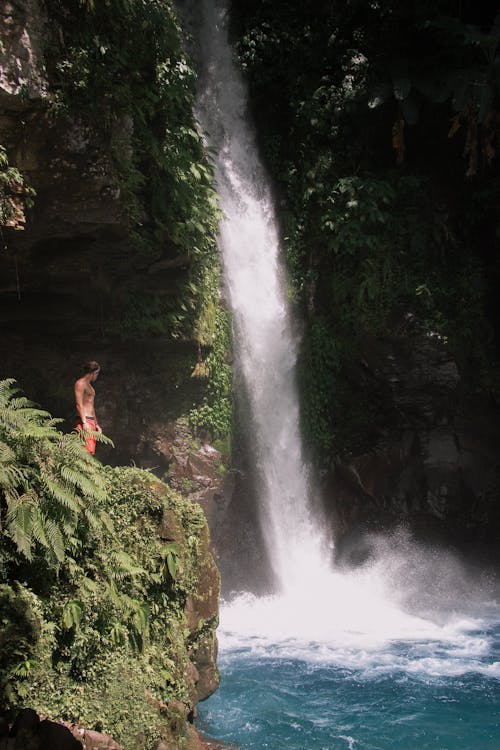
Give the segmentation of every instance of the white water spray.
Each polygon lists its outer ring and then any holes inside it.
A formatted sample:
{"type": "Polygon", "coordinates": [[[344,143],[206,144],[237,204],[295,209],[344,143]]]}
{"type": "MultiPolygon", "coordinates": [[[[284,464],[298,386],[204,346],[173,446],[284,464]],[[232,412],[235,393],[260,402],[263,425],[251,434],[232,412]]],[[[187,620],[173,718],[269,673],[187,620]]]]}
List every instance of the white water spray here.
{"type": "MultiPolygon", "coordinates": [[[[216,181],[225,217],[220,228],[220,244],[236,334],[235,348],[251,407],[251,423],[260,484],[260,507],[262,527],[280,593],[259,599],[246,594],[222,608],[221,645],[229,649],[272,647],[273,654],[279,641],[286,656],[287,648],[305,658],[319,658],[349,664],[371,654],[377,663],[384,660],[383,644],[402,642],[445,644],[453,653],[467,651],[464,669],[475,668],[477,656],[490,648],[479,632],[486,622],[476,614],[480,603],[458,613],[451,607],[428,606],[421,595],[433,577],[446,576],[448,561],[426,567],[424,553],[405,543],[396,553],[386,548],[363,570],[346,574],[331,569],[329,551],[319,522],[314,519],[308,470],[302,456],[295,374],[297,342],[287,305],[279,254],[278,230],[269,187],[248,122],[245,86],[233,61],[226,30],[227,8],[220,0],[203,0],[204,25],[201,37],[201,55],[205,66],[196,114],[216,154],[216,181]],[[406,564],[413,554],[414,566],[406,564]]],[[[433,645],[422,650],[423,669],[429,668],[428,654],[433,654],[433,645]]],[[[444,670],[450,662],[447,656],[442,662],[444,670]]],[[[387,655],[388,664],[395,656],[387,655]]]]}

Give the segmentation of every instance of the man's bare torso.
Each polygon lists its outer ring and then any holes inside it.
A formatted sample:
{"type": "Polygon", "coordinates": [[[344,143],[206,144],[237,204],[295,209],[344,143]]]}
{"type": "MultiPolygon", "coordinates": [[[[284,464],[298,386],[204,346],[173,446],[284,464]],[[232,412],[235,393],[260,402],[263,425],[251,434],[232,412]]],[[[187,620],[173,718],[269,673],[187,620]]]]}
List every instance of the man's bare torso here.
{"type": "Polygon", "coordinates": [[[83,377],[76,381],[75,386],[75,395],[77,408],[77,412],[81,411],[77,406],[81,405],[81,410],[85,413],[81,416],[94,417],[95,419],[95,409],[94,405],[95,395],[95,390],[91,384],[83,377]]]}

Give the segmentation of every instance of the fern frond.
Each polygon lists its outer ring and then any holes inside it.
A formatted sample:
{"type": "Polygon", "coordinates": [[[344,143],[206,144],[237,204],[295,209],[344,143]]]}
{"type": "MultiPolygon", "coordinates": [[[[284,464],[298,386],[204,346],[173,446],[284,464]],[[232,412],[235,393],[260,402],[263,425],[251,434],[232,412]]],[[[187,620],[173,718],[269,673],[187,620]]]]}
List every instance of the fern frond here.
{"type": "Polygon", "coordinates": [[[146,574],[146,571],[141,566],[137,565],[133,558],[124,551],[121,550],[113,553],[113,560],[115,564],[113,572],[113,576],[118,579],[122,578],[128,575],[133,576],[146,574]]]}
{"type": "Polygon", "coordinates": [[[20,500],[20,494],[16,486],[10,487],[6,484],[0,487],[0,498],[2,493],[8,506],[20,500]]]}
{"type": "Polygon", "coordinates": [[[100,515],[98,515],[92,510],[88,508],[84,508],[84,514],[90,525],[94,530],[101,530],[103,524],[101,520],[100,515]]]}
{"type": "Polygon", "coordinates": [[[111,518],[107,512],[101,510],[99,514],[100,521],[101,521],[104,527],[110,534],[114,534],[114,526],[113,522],[111,518]]]}
{"type": "Polygon", "coordinates": [[[115,447],[113,441],[107,436],[103,433],[96,432],[91,435],[96,439],[97,442],[107,445],[114,448],[115,447]]]}
{"type": "Polygon", "coordinates": [[[86,476],[82,473],[76,471],[72,468],[64,465],[61,469],[61,476],[69,483],[80,489],[84,495],[99,499],[102,495],[99,487],[86,476]]]}
{"type": "Polygon", "coordinates": [[[81,473],[77,471],[71,466],[65,464],[60,467],[60,472],[61,476],[67,483],[76,487],[79,487],[82,480],[84,478],[81,473]]]}
{"type": "Polygon", "coordinates": [[[123,597],[119,594],[114,581],[110,580],[105,584],[105,588],[107,591],[113,604],[118,607],[121,607],[123,604],[123,597]]]}
{"type": "MultiPolygon", "coordinates": [[[[34,406],[22,405],[25,403],[20,399],[15,400],[15,401],[0,407],[0,416],[2,419],[9,420],[13,423],[19,423],[23,422],[30,423],[42,423],[51,417],[49,413],[34,406]]],[[[26,401],[26,405],[31,402],[26,401]]]]}
{"type": "Polygon", "coordinates": [[[77,526],[77,515],[72,513],[72,516],[61,522],[63,530],[66,536],[66,544],[75,549],[78,545],[78,540],[72,536],[77,526]]]}
{"type": "Polygon", "coordinates": [[[64,456],[70,458],[78,458],[82,456],[82,443],[80,439],[81,431],[76,431],[76,430],[70,433],[58,433],[59,439],[59,449],[64,456]]]}
{"type": "Polygon", "coordinates": [[[13,378],[8,378],[0,381],[0,407],[4,407],[8,404],[15,393],[19,392],[19,389],[16,385],[16,380],[13,378]]]}
{"type": "Polygon", "coordinates": [[[11,447],[6,443],[0,440],[0,463],[8,463],[15,460],[15,454],[11,447]]]}
{"type": "Polygon", "coordinates": [[[33,503],[22,497],[18,501],[10,504],[7,510],[6,521],[7,532],[9,536],[15,543],[19,552],[23,554],[28,560],[32,560],[32,529],[33,503]]]}
{"type": "Polygon", "coordinates": [[[99,591],[99,585],[94,581],[85,575],[81,580],[81,584],[89,593],[94,594],[99,591]]]}
{"type": "Polygon", "coordinates": [[[64,561],[65,555],[65,549],[63,537],[60,528],[51,518],[46,520],[45,529],[49,544],[47,548],[60,563],[64,561]]]}
{"type": "MultiPolygon", "coordinates": [[[[9,401],[9,408],[16,410],[26,410],[37,409],[34,403],[30,401],[27,397],[23,396],[19,396],[17,397],[12,397],[9,401]]],[[[44,413],[47,414],[47,412],[44,413]]]]}
{"type": "Polygon", "coordinates": [[[28,472],[15,464],[16,457],[14,451],[9,445],[2,441],[0,444],[0,491],[8,492],[16,492],[18,487],[26,483],[28,472]]]}
{"type": "Polygon", "coordinates": [[[77,486],[83,474],[76,468],[65,463],[63,463],[58,467],[60,474],[61,478],[70,485],[77,486]]]}
{"type": "MultiPolygon", "coordinates": [[[[44,549],[50,564],[61,563],[65,556],[65,548],[77,550],[79,542],[77,530],[79,520],[99,533],[113,530],[109,516],[101,514],[98,506],[106,498],[106,481],[99,463],[86,451],[78,433],[65,435],[56,428],[62,421],[53,417],[21,394],[15,379],[0,380],[0,498],[7,509],[0,521],[5,523],[2,532],[12,539],[20,554],[32,560],[35,544],[44,549]]],[[[110,439],[95,432],[96,440],[112,445],[110,439]]]]}
{"type": "Polygon", "coordinates": [[[18,412],[0,409],[0,430],[9,434],[18,433],[19,439],[30,438],[51,440],[57,432],[54,428],[47,428],[44,424],[33,419],[21,412],[18,412]]]}
{"type": "Polygon", "coordinates": [[[46,520],[39,506],[34,504],[32,512],[32,543],[36,542],[46,548],[49,548],[50,544],[46,532],[46,520]]]}
{"type": "Polygon", "coordinates": [[[81,503],[79,502],[79,498],[72,492],[58,483],[45,476],[41,473],[40,477],[43,487],[46,489],[50,496],[62,504],[76,514],[79,513],[81,503]]]}
{"type": "Polygon", "coordinates": [[[0,489],[9,489],[11,490],[27,482],[28,478],[28,473],[21,468],[13,464],[11,465],[4,465],[0,464],[0,489]]]}

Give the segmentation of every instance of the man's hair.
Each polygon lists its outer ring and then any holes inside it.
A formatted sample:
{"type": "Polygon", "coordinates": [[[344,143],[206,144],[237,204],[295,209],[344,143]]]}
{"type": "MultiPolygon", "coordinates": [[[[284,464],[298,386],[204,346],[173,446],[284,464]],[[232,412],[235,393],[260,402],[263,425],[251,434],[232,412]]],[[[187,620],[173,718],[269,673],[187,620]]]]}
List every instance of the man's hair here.
{"type": "Polygon", "coordinates": [[[88,361],[82,365],[83,369],[85,373],[89,373],[94,372],[100,369],[100,364],[96,361],[88,361]]]}

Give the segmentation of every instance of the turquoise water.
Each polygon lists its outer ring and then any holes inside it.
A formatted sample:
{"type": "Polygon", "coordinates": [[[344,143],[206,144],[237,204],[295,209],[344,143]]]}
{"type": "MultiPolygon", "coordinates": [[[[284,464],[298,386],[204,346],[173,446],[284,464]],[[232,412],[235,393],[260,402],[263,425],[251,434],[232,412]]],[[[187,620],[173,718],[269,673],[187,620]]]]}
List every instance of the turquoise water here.
{"type": "Polygon", "coordinates": [[[500,611],[497,585],[467,577],[453,559],[429,558],[420,554],[399,556],[392,562],[387,556],[373,567],[353,574],[330,574],[316,590],[313,583],[294,594],[257,598],[245,593],[221,608],[219,668],[221,672],[221,688],[200,707],[199,729],[243,750],[500,750],[500,611]],[[417,565],[422,574],[416,578],[417,565]]]}
{"type": "MultiPolygon", "coordinates": [[[[484,668],[483,674],[468,670],[462,674],[460,664],[455,664],[458,674],[431,674],[419,669],[415,674],[387,664],[386,657],[379,666],[372,658],[370,668],[346,669],[338,665],[274,656],[272,652],[257,655],[249,648],[223,653],[219,661],[222,677],[220,690],[201,706],[199,727],[208,733],[245,750],[435,750],[496,750],[500,747],[500,678],[496,675],[488,676],[488,665],[500,659],[500,627],[490,633],[491,649],[476,661],[484,668]]],[[[419,658],[417,645],[395,644],[392,650],[396,662],[402,659],[410,664],[419,658]]],[[[435,660],[447,660],[445,671],[452,671],[452,655],[440,653],[439,644],[435,644],[435,660]]]]}
{"type": "MultiPolygon", "coordinates": [[[[331,664],[312,663],[298,659],[273,658],[271,654],[256,657],[249,649],[223,654],[220,663],[222,679],[219,691],[201,706],[201,729],[245,750],[498,750],[500,746],[500,680],[492,676],[470,672],[457,675],[412,674],[396,669],[347,669],[331,664]]],[[[485,666],[492,659],[499,660],[500,628],[495,634],[496,654],[490,653],[484,659],[485,666]]],[[[413,646],[395,645],[395,657],[406,654],[410,662],[413,646]]]]}

